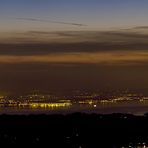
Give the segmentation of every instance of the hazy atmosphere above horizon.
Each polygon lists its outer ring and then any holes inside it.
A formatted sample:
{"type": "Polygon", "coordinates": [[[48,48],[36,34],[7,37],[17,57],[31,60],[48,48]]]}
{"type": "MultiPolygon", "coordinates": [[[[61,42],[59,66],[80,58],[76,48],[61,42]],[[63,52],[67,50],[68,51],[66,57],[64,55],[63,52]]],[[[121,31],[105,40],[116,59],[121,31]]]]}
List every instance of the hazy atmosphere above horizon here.
{"type": "Polygon", "coordinates": [[[60,91],[72,89],[92,90],[127,89],[142,91],[147,92],[148,88],[148,81],[147,77],[148,73],[148,21],[147,17],[148,13],[148,0],[126,0],[122,1],[116,0],[1,0],[0,3],[0,82],[0,92],[12,92],[14,93],[32,91],[33,90],[48,91],[55,90],[60,91]]]}

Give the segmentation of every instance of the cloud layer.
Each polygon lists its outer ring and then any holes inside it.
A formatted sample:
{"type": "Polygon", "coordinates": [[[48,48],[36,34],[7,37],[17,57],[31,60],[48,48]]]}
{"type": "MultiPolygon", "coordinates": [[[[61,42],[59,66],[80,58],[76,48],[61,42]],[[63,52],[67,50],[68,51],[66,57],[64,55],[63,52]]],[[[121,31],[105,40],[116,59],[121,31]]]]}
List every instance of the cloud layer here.
{"type": "Polygon", "coordinates": [[[23,92],[27,92],[31,90],[52,91],[54,90],[64,92],[62,91],[71,89],[74,90],[84,89],[97,90],[127,89],[144,90],[147,94],[148,86],[148,81],[147,77],[148,73],[148,35],[146,27],[140,27],[136,28],[104,31],[75,31],[53,32],[34,30],[24,32],[16,33],[1,34],[0,39],[0,70],[1,68],[0,77],[0,90],[16,92],[18,93],[23,92]]]}
{"type": "Polygon", "coordinates": [[[58,32],[36,31],[30,31],[19,33],[8,34],[3,37],[0,37],[0,62],[3,63],[41,62],[44,63],[81,63],[85,64],[94,63],[106,65],[110,65],[114,64],[116,65],[144,64],[148,64],[148,45],[147,38],[148,40],[147,26],[139,26],[133,28],[127,29],[123,29],[104,31],[62,31],[58,32]]]}
{"type": "Polygon", "coordinates": [[[136,40],[138,44],[139,43],[147,43],[148,35],[148,26],[138,26],[136,27],[124,29],[119,29],[99,31],[57,31],[49,32],[46,30],[30,30],[25,32],[20,32],[14,33],[16,32],[10,33],[1,33],[0,39],[0,43],[78,43],[85,42],[110,43],[121,44],[132,43],[130,44],[135,43],[136,40]]]}

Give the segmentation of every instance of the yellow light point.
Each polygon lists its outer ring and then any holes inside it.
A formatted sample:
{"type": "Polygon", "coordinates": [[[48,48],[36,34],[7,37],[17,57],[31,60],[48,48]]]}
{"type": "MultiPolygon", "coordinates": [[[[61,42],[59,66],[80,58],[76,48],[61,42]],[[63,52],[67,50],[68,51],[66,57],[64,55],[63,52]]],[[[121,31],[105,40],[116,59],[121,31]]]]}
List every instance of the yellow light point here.
{"type": "Polygon", "coordinates": [[[39,106],[43,108],[47,106],[44,104],[39,104],[39,106]]]}
{"type": "Polygon", "coordinates": [[[89,101],[89,105],[92,105],[93,103],[93,101],[89,101]]]}
{"type": "Polygon", "coordinates": [[[138,100],[141,102],[142,102],[145,100],[143,99],[138,100]]]}

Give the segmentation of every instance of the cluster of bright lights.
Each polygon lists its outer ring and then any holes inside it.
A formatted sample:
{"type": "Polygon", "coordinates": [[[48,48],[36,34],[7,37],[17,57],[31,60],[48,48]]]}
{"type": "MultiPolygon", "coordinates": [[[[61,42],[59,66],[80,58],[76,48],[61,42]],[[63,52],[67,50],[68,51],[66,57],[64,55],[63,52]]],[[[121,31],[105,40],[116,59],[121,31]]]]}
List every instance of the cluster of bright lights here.
{"type": "Polygon", "coordinates": [[[105,96],[103,93],[99,94],[89,93],[84,93],[78,92],[78,93],[68,96],[64,95],[64,96],[52,94],[36,94],[20,96],[8,96],[0,95],[0,106],[3,107],[15,107],[22,108],[26,107],[33,108],[53,108],[66,107],[77,104],[82,105],[88,105],[91,107],[97,107],[98,105],[102,105],[115,104],[127,101],[129,102],[136,101],[140,103],[144,103],[147,104],[148,102],[148,97],[141,94],[129,93],[128,92],[124,93],[116,93],[108,95],[106,94],[105,96]]]}
{"type": "Polygon", "coordinates": [[[32,108],[56,108],[63,107],[67,107],[73,105],[70,103],[31,103],[28,105],[32,108]]]}

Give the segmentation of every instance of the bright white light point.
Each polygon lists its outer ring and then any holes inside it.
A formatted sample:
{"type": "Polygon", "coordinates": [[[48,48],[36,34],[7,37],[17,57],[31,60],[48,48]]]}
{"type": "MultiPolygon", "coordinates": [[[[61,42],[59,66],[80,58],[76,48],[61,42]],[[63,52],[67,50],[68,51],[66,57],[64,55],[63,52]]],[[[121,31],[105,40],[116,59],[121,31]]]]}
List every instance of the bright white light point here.
{"type": "Polygon", "coordinates": [[[98,105],[94,105],[95,109],[97,106],[98,105]]]}

